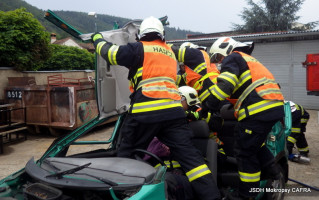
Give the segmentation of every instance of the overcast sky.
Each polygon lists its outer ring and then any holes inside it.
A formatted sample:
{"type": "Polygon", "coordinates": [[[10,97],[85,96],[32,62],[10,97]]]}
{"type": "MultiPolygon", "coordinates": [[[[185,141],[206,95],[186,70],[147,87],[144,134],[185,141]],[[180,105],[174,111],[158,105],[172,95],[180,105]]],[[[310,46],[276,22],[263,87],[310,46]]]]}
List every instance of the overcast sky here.
{"type": "MultiPolygon", "coordinates": [[[[243,10],[243,8],[248,6],[245,0],[159,0],[78,0],[24,0],[39,9],[48,10],[46,9],[55,10],[90,12],[94,11],[98,14],[103,14],[132,19],[143,19],[148,16],[161,17],[167,15],[170,23],[170,27],[180,28],[181,29],[209,33],[227,31],[231,30],[232,26],[232,23],[243,24],[239,15],[243,10]]],[[[315,21],[319,21],[318,9],[319,7],[319,0],[305,0],[297,15],[301,17],[297,22],[305,23],[315,21]]]]}

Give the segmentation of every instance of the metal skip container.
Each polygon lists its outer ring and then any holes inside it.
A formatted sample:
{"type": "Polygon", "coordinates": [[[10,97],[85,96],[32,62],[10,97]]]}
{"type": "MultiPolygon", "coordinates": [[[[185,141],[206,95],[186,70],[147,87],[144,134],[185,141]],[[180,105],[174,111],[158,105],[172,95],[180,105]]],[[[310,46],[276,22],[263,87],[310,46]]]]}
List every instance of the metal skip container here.
{"type": "Polygon", "coordinates": [[[47,127],[51,134],[56,135],[58,134],[59,130],[73,130],[94,118],[98,114],[95,95],[95,86],[90,82],[79,79],[62,78],[62,75],[54,75],[52,76],[48,76],[48,85],[14,86],[9,86],[5,88],[5,96],[8,103],[14,103],[16,107],[25,107],[25,112],[22,110],[11,115],[12,121],[22,121],[24,114],[26,114],[26,125],[32,130],[39,133],[39,128],[47,127]],[[56,78],[52,82],[52,77],[56,78]]]}

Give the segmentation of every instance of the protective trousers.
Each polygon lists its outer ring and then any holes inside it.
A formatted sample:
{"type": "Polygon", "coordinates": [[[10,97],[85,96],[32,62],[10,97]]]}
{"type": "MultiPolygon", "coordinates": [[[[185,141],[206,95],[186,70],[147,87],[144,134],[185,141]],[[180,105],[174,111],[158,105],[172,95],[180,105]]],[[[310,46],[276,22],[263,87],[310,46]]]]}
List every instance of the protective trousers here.
{"type": "Polygon", "coordinates": [[[151,141],[155,136],[163,143],[170,148],[170,151],[173,159],[179,162],[182,168],[186,174],[190,182],[196,197],[199,199],[204,200],[220,199],[220,194],[212,175],[199,151],[193,145],[191,141],[192,132],[185,118],[166,121],[158,123],[146,123],[138,121],[131,115],[127,115],[123,123],[121,130],[121,134],[123,138],[121,142],[118,154],[119,157],[130,157],[134,149],[146,149],[151,141]]]}
{"type": "Polygon", "coordinates": [[[290,155],[291,153],[292,155],[292,151],[295,144],[296,144],[297,147],[299,152],[306,153],[310,152],[309,151],[307,140],[306,141],[305,134],[302,132],[298,133],[294,133],[292,132],[289,136],[287,142],[287,149],[290,155]]]}
{"type": "Polygon", "coordinates": [[[264,142],[266,141],[267,137],[273,126],[277,121],[260,121],[247,119],[240,122],[238,122],[235,128],[235,155],[238,165],[239,176],[241,181],[239,187],[239,194],[244,197],[255,197],[259,193],[254,193],[250,192],[250,188],[258,188],[260,181],[261,169],[269,166],[274,166],[274,158],[273,154],[269,151],[264,142]]]}

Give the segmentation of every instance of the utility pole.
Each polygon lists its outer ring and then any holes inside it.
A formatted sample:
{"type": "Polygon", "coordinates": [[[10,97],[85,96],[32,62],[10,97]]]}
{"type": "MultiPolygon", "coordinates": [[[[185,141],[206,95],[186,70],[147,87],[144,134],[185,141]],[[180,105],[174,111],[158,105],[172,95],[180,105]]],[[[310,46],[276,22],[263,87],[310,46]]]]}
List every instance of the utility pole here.
{"type": "Polygon", "coordinates": [[[95,33],[98,32],[97,27],[97,16],[96,12],[89,12],[88,15],[94,17],[95,29],[94,31],[95,33]]]}

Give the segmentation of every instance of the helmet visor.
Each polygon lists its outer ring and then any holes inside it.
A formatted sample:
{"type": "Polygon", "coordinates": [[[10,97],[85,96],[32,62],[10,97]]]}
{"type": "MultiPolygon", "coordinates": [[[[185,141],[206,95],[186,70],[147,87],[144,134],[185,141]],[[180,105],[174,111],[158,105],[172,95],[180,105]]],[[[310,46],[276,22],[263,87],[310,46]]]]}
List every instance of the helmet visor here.
{"type": "Polygon", "coordinates": [[[224,57],[223,55],[219,53],[216,53],[212,55],[210,59],[211,63],[220,63],[224,57]]]}

